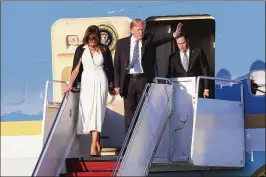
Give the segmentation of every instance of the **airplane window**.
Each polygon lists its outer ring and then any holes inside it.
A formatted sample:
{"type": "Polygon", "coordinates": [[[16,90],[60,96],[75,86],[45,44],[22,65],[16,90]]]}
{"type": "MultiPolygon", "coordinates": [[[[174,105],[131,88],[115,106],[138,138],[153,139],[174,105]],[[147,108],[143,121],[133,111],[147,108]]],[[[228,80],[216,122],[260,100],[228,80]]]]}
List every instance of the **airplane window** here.
{"type": "Polygon", "coordinates": [[[26,91],[26,82],[27,84],[26,77],[28,81],[29,81],[27,76],[28,72],[23,72],[22,67],[19,67],[19,65],[11,63],[3,63],[4,67],[2,68],[3,72],[1,71],[5,77],[1,78],[4,83],[7,83],[2,86],[1,86],[5,93],[3,96],[2,95],[2,90],[1,92],[1,96],[6,103],[13,105],[19,105],[23,104],[26,100],[27,96],[26,91]],[[13,68],[13,70],[7,69],[8,68],[13,68]],[[13,71],[15,70],[16,72],[13,71]]]}
{"type": "Polygon", "coordinates": [[[265,85],[265,69],[263,70],[255,70],[251,72],[249,77],[250,89],[251,94],[255,95],[256,96],[264,96],[266,94],[265,90],[266,92],[265,85]]]}

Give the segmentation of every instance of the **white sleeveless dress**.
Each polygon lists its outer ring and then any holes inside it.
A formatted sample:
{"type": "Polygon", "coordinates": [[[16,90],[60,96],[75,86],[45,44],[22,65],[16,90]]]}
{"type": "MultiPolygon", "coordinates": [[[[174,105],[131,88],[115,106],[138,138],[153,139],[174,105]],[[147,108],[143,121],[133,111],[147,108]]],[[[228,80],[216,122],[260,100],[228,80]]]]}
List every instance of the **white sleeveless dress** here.
{"type": "Polygon", "coordinates": [[[81,61],[83,65],[83,70],[81,78],[80,98],[79,103],[79,115],[77,127],[77,134],[88,134],[92,131],[96,131],[101,132],[103,123],[104,122],[106,106],[107,102],[108,90],[108,84],[106,75],[103,69],[103,65],[104,59],[101,53],[94,53],[94,56],[91,55],[89,48],[86,45],[82,48],[86,48],[85,49],[82,56],[81,61]]]}

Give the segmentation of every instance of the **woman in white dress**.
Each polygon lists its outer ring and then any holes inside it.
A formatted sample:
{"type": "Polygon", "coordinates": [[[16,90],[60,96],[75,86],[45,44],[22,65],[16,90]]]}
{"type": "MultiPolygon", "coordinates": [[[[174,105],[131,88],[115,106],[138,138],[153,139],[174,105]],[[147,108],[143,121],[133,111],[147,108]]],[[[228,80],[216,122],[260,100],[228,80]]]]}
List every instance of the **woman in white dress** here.
{"type": "Polygon", "coordinates": [[[108,46],[101,44],[100,40],[101,38],[100,31],[98,27],[94,25],[88,27],[85,33],[83,40],[83,44],[77,47],[74,58],[71,76],[69,84],[65,93],[72,90],[73,87],[77,87],[77,86],[81,81],[80,89],[79,112],[79,116],[77,126],[77,134],[92,134],[92,141],[90,155],[94,156],[99,154],[101,149],[99,140],[100,138],[100,133],[102,130],[102,126],[104,121],[108,91],[112,94],[113,86],[113,75],[114,71],[113,67],[112,56],[108,46]]]}

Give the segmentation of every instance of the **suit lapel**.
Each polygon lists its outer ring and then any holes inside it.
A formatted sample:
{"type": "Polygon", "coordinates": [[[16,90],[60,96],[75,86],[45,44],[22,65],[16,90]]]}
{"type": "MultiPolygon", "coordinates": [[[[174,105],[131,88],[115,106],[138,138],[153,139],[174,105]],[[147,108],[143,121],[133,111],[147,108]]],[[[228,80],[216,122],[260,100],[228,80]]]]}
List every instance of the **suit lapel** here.
{"type": "Polygon", "coordinates": [[[146,40],[142,40],[141,54],[141,61],[143,58],[146,47],[146,40]]]}
{"type": "Polygon", "coordinates": [[[125,48],[125,54],[126,62],[124,63],[126,63],[125,67],[127,67],[129,65],[130,59],[130,46],[131,48],[130,43],[131,36],[129,37],[128,38],[126,41],[127,42],[124,48],[125,48]]]}
{"type": "Polygon", "coordinates": [[[189,61],[188,72],[190,70],[195,58],[195,52],[193,47],[190,47],[189,57],[189,61]]]}

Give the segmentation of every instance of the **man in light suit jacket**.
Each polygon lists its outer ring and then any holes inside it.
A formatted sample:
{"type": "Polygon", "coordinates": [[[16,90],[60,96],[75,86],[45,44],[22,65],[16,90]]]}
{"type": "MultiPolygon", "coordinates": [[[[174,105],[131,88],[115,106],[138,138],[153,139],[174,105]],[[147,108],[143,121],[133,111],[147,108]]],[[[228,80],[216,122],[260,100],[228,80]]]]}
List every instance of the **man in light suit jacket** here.
{"type": "Polygon", "coordinates": [[[146,83],[152,82],[155,76],[154,66],[156,61],[156,47],[168,42],[173,41],[178,35],[181,29],[182,25],[181,23],[178,24],[175,33],[164,33],[158,36],[151,34],[144,33],[145,26],[145,22],[140,19],[136,19],[131,22],[130,26],[131,36],[121,39],[117,41],[115,54],[114,61],[114,89],[116,94],[120,94],[124,99],[125,119],[125,128],[127,132],[142,93],[146,83]]]}
{"type": "MultiPolygon", "coordinates": [[[[169,56],[169,65],[167,77],[171,78],[178,77],[192,77],[205,76],[209,76],[209,67],[207,59],[204,50],[200,48],[194,47],[190,45],[189,44],[188,36],[184,33],[180,33],[176,39],[177,47],[178,45],[178,50],[177,50],[169,56]]],[[[209,97],[208,80],[204,79],[204,80],[203,84],[200,84],[200,90],[199,88],[200,95],[198,96],[209,97]]]]}

